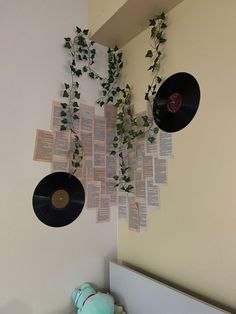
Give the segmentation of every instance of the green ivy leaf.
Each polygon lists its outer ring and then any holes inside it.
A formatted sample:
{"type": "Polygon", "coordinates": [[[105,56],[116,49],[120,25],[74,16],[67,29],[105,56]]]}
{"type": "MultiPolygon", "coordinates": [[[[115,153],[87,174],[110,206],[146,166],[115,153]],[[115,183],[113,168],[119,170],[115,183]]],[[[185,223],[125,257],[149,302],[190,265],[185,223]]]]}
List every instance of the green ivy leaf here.
{"type": "Polygon", "coordinates": [[[78,115],[73,115],[73,119],[75,120],[79,119],[78,115]]]}
{"type": "Polygon", "coordinates": [[[61,103],[62,108],[65,109],[66,109],[68,105],[66,104],[68,103],[61,103]]]}
{"type": "Polygon", "coordinates": [[[68,98],[69,96],[68,92],[65,90],[64,89],[63,96],[64,97],[68,98]]]}
{"type": "Polygon", "coordinates": [[[165,20],[166,17],[164,12],[163,11],[159,17],[161,20],[165,20]]]}
{"type": "Polygon", "coordinates": [[[80,99],[80,93],[78,93],[78,90],[77,92],[76,90],[74,95],[76,99],[80,99]]]}
{"type": "Polygon", "coordinates": [[[82,31],[79,27],[76,27],[76,31],[79,35],[82,31]]]}
{"type": "Polygon", "coordinates": [[[87,72],[88,71],[87,66],[84,66],[83,69],[84,72],[87,72]]]}
{"type": "Polygon", "coordinates": [[[153,27],[151,30],[151,38],[155,37],[156,35],[156,27],[153,27]]]}
{"type": "Polygon", "coordinates": [[[67,41],[64,46],[65,48],[70,49],[71,49],[72,46],[71,46],[70,42],[67,41]]]}
{"type": "Polygon", "coordinates": [[[66,83],[64,83],[65,88],[66,90],[69,89],[70,85],[66,83]]]}
{"type": "Polygon", "coordinates": [[[67,119],[62,119],[61,121],[63,124],[67,124],[68,120],[67,122],[67,119]]]}
{"type": "Polygon", "coordinates": [[[82,31],[84,32],[83,33],[86,35],[88,35],[89,31],[90,30],[86,29],[82,31]]]}
{"type": "Polygon", "coordinates": [[[148,139],[149,142],[152,143],[155,141],[155,137],[151,136],[149,136],[148,139]]]}
{"type": "Polygon", "coordinates": [[[129,192],[127,193],[131,192],[131,191],[134,187],[132,185],[128,185],[127,189],[126,187],[126,192],[129,192]]]}
{"type": "Polygon", "coordinates": [[[166,42],[166,39],[162,37],[159,39],[160,43],[162,43],[166,42]]]}
{"type": "Polygon", "coordinates": [[[155,19],[150,19],[149,22],[149,26],[155,26],[156,22],[155,19]]]}
{"type": "Polygon", "coordinates": [[[156,135],[159,131],[159,130],[156,126],[153,130],[156,135]]]}
{"type": "Polygon", "coordinates": [[[66,112],[65,111],[61,111],[60,115],[62,116],[60,117],[67,116],[66,112]]]}
{"type": "Polygon", "coordinates": [[[114,180],[118,180],[120,178],[117,176],[118,175],[114,176],[113,177],[114,180]]]}
{"type": "Polygon", "coordinates": [[[90,76],[93,80],[95,77],[93,72],[89,72],[89,78],[90,76]]]}
{"type": "Polygon", "coordinates": [[[145,93],[145,99],[144,97],[145,100],[149,101],[149,93],[145,93]]]}
{"type": "Polygon", "coordinates": [[[153,57],[153,54],[151,50],[148,50],[145,56],[146,57],[151,57],[149,58],[153,57]]]}
{"type": "Polygon", "coordinates": [[[66,126],[62,125],[61,124],[60,130],[63,131],[67,129],[66,126]]]}
{"type": "Polygon", "coordinates": [[[68,38],[64,38],[66,42],[70,42],[71,40],[71,38],[67,37],[68,38]]]}
{"type": "Polygon", "coordinates": [[[79,69],[75,71],[75,74],[78,76],[76,77],[80,77],[82,74],[82,73],[81,69],[79,69]]]}

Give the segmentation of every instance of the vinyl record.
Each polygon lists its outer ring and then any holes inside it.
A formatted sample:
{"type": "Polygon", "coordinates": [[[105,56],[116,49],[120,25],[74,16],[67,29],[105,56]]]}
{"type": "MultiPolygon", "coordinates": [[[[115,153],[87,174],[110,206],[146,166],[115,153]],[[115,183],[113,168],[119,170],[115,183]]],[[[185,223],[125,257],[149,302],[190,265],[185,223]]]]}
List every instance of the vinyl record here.
{"type": "Polygon", "coordinates": [[[154,100],[153,109],[153,113],[154,119],[158,127],[162,130],[166,132],[176,132],[186,127],[191,121],[195,115],[198,109],[200,98],[200,89],[197,81],[190,73],[181,72],[173,75],[166,79],[163,83],[158,90],[154,100]]]}
{"type": "Polygon", "coordinates": [[[69,224],[75,220],[79,216],[82,211],[84,204],[85,198],[85,194],[84,189],[80,181],[76,177],[69,173],[65,172],[55,172],[43,178],[36,187],[33,196],[33,200],[32,200],[34,211],[39,220],[45,224],[52,227],[61,227],[69,224]]]}

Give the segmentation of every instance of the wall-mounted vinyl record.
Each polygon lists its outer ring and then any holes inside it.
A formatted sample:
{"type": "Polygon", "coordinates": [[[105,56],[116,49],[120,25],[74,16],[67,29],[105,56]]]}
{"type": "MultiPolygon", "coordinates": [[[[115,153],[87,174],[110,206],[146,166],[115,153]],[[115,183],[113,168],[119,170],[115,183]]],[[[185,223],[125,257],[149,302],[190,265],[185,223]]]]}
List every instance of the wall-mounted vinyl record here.
{"type": "Polygon", "coordinates": [[[34,211],[39,220],[45,224],[52,227],[61,227],[69,224],[75,220],[79,216],[82,211],[84,205],[85,199],[85,194],[84,189],[80,181],[76,177],[69,173],[65,172],[55,172],[43,178],[36,187],[33,194],[33,198],[32,202],[34,211]]]}
{"type": "Polygon", "coordinates": [[[176,132],[186,127],[191,121],[195,115],[198,109],[200,98],[200,89],[197,81],[191,74],[183,72],[179,72],[171,76],[165,80],[158,90],[154,100],[153,109],[153,116],[156,123],[158,127],[162,130],[166,132],[176,132]]]}

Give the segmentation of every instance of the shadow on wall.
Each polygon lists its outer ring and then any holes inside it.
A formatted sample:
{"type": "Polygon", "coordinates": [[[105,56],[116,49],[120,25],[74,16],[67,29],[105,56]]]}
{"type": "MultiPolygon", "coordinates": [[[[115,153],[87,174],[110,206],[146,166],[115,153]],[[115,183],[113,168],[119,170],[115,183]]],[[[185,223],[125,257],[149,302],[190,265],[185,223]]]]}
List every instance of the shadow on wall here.
{"type": "Polygon", "coordinates": [[[46,313],[49,314],[62,314],[69,313],[71,314],[74,313],[72,314],[76,313],[76,308],[75,310],[71,309],[73,310],[70,309],[70,311],[67,306],[67,308],[65,307],[64,309],[56,310],[52,312],[46,313]]]}
{"type": "MultiPolygon", "coordinates": [[[[12,301],[3,306],[0,307],[0,314],[14,314],[12,313],[21,314],[31,314],[33,313],[33,309],[29,306],[25,304],[18,300],[12,300],[12,301]]],[[[71,313],[75,313],[75,310],[73,311],[72,303],[69,310],[67,305],[67,307],[55,310],[52,312],[46,313],[49,314],[60,314],[71,313]]]]}
{"type": "Polygon", "coordinates": [[[31,308],[27,305],[18,300],[14,300],[1,307],[0,308],[0,313],[3,314],[15,313],[20,314],[32,314],[32,308],[31,308]]]}

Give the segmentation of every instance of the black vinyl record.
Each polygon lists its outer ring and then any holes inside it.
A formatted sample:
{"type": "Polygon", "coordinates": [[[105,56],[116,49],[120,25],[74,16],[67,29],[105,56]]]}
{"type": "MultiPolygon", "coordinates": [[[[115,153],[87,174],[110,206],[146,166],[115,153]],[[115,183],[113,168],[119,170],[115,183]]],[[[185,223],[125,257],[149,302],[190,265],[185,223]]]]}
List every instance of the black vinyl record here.
{"type": "Polygon", "coordinates": [[[186,127],[191,121],[195,115],[198,109],[200,98],[200,89],[197,81],[191,74],[183,72],[179,72],[171,76],[165,80],[158,90],[154,100],[153,109],[153,116],[156,123],[158,127],[162,130],[166,132],[176,132],[186,127]]]}
{"type": "Polygon", "coordinates": [[[84,205],[85,199],[85,194],[84,189],[80,181],[76,177],[69,173],[65,172],[55,172],[43,178],[36,187],[33,196],[33,200],[32,200],[34,211],[39,220],[45,224],[52,227],[61,227],[69,224],[75,220],[79,216],[82,211],[84,205]]]}

